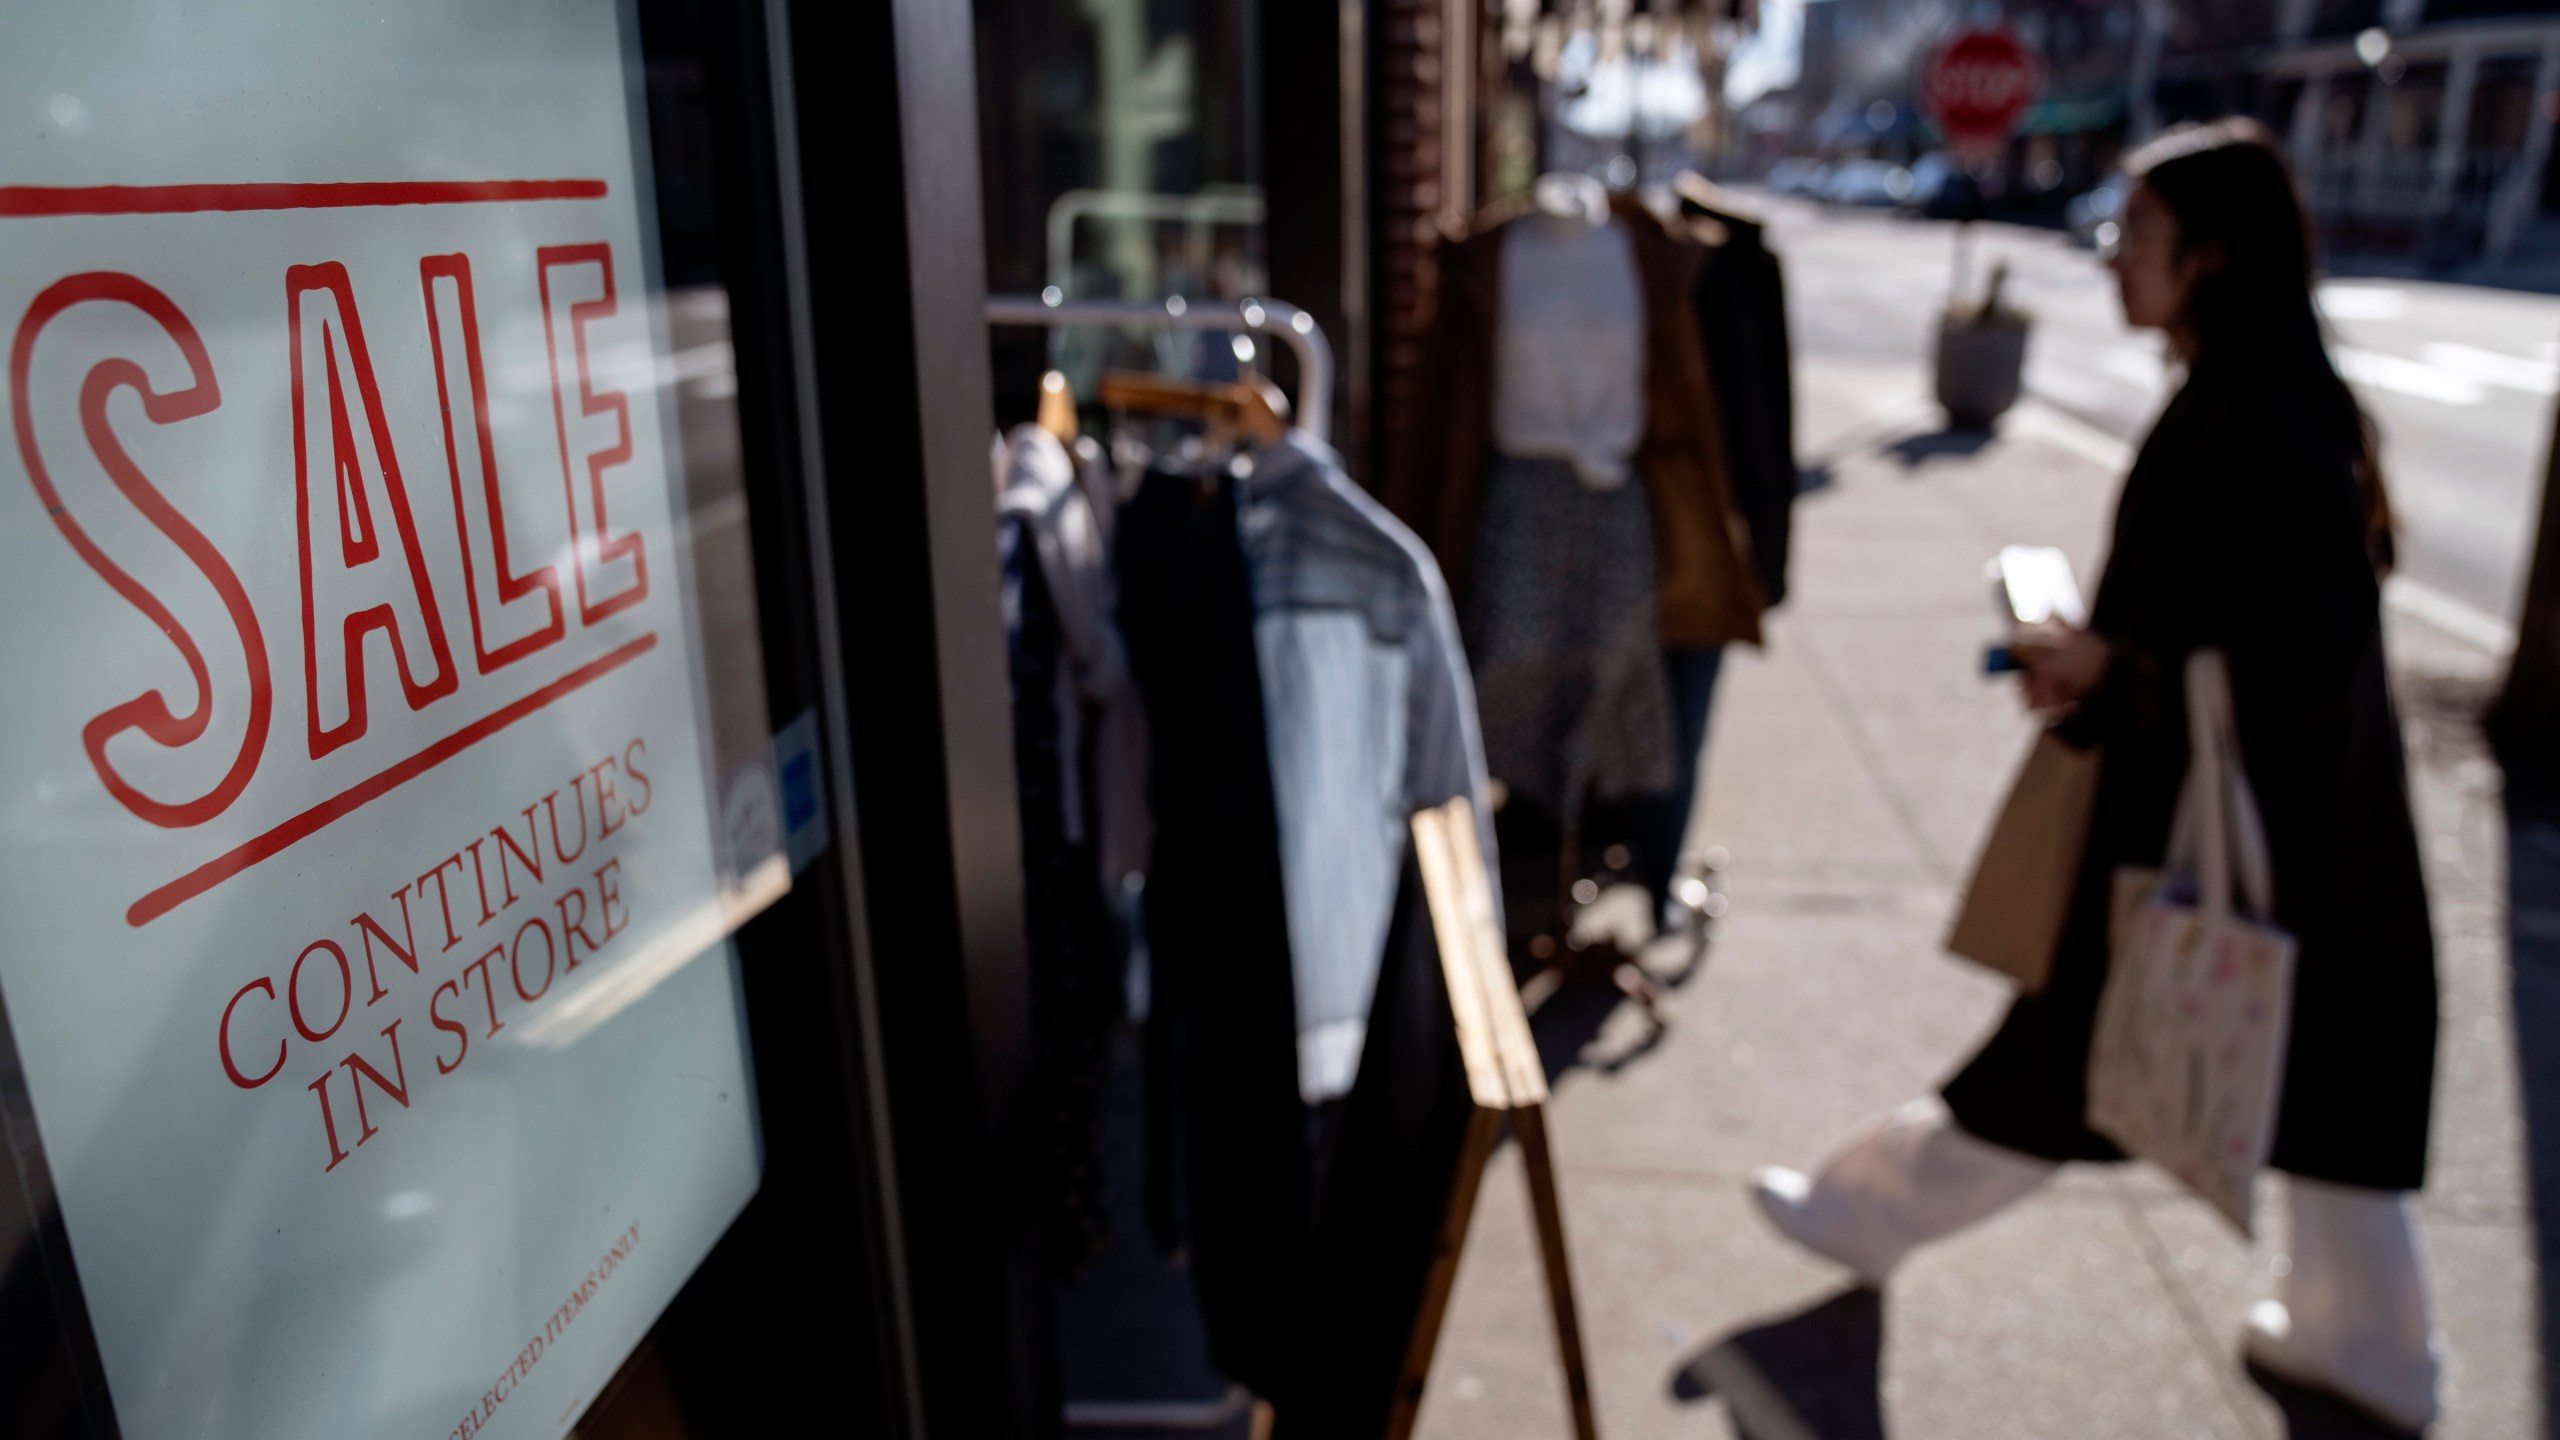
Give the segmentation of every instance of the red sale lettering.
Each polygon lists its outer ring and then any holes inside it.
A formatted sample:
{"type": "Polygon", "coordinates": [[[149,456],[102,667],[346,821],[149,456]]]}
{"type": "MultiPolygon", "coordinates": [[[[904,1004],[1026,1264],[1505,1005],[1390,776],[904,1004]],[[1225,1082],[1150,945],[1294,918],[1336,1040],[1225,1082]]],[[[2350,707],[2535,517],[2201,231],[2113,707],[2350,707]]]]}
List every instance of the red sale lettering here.
{"type": "Polygon", "coordinates": [[[379,630],[388,640],[404,696],[415,711],[459,686],[346,269],[331,262],[289,267],[286,284],[309,753],[315,760],[365,735],[369,723],[365,669],[365,638],[379,630]],[[397,537],[405,576],[391,574],[372,497],[376,487],[397,537]],[[307,395],[309,371],[321,371],[326,407],[316,412],[307,395]],[[313,485],[314,449],[324,448],[328,494],[313,485]],[[347,387],[350,378],[363,413],[362,428],[349,416],[347,387]]]}
{"type": "Polygon", "coordinates": [[[428,880],[435,880],[439,911],[446,937],[443,949],[449,951],[461,943],[462,937],[454,925],[450,896],[444,877],[444,871],[449,868],[459,873],[462,863],[459,851],[438,861],[436,865],[416,879],[419,894],[424,897],[428,880]]]}
{"type": "Polygon", "coordinates": [[[435,1028],[453,1035],[459,1045],[451,1063],[439,1056],[436,1061],[438,1075],[451,1074],[468,1057],[469,1037],[467,1027],[445,1016],[440,1007],[445,994],[451,993],[459,999],[460,990],[459,981],[449,979],[439,984],[433,993],[430,1002],[430,1019],[435,1028]]]}
{"type": "Polygon", "coordinates": [[[599,822],[598,838],[610,837],[624,823],[613,774],[615,762],[609,757],[589,770],[595,781],[599,822]]]}
{"type": "Polygon", "coordinates": [[[397,1033],[400,1021],[396,1019],[380,1032],[389,1043],[395,1079],[388,1080],[358,1052],[350,1052],[340,1063],[348,1071],[356,1100],[361,1131],[357,1142],[360,1147],[379,1131],[369,1117],[365,1101],[365,1081],[370,1079],[381,1093],[393,1100],[404,1110],[409,1106],[407,1085],[397,1033]]]}
{"type": "Polygon", "coordinates": [[[526,844],[520,847],[510,832],[503,826],[492,829],[489,837],[498,842],[500,879],[504,898],[501,910],[511,907],[517,900],[509,857],[528,872],[533,882],[540,883],[543,877],[540,844],[533,821],[534,806],[528,805],[522,813],[526,828],[526,844]]]}
{"type": "Polygon", "coordinates": [[[584,889],[572,889],[559,896],[557,902],[565,952],[566,969],[574,970],[579,963],[577,947],[582,942],[591,954],[599,947],[586,928],[587,900],[584,889]],[[568,911],[572,901],[576,902],[577,914],[573,919],[568,911]]]}
{"type": "Polygon", "coordinates": [[[626,746],[622,756],[622,768],[640,787],[638,797],[629,804],[629,813],[635,817],[646,813],[653,795],[653,787],[647,775],[638,767],[638,757],[645,752],[645,742],[636,738],[626,746]]]}
{"type": "Polygon", "coordinates": [[[582,772],[572,780],[572,810],[578,822],[579,842],[574,850],[565,848],[562,843],[557,805],[558,791],[546,796],[541,803],[545,808],[553,844],[553,854],[562,865],[573,863],[584,853],[587,842],[587,824],[585,814],[583,789],[586,774],[582,772]]]}
{"type": "Polygon", "coordinates": [[[348,1158],[348,1153],[339,1141],[328,1085],[336,1073],[334,1068],[325,1071],[306,1088],[317,1096],[330,1157],[323,1169],[324,1174],[333,1171],[348,1158]]]}
{"type": "Polygon", "coordinates": [[[420,272],[449,472],[462,549],[467,605],[477,666],[484,675],[560,641],[566,632],[557,567],[543,564],[518,573],[511,558],[508,521],[495,454],[470,263],[466,254],[423,257],[420,272]],[[457,337],[465,384],[456,386],[446,343],[448,332],[457,337]],[[457,442],[456,410],[462,410],[470,427],[471,444],[457,442]],[[491,644],[492,631],[514,630],[513,638],[491,644]]]}
{"type": "Polygon", "coordinates": [[[639,1226],[635,1223],[620,1233],[599,1260],[546,1319],[541,1330],[532,1336],[450,1433],[447,1440],[469,1440],[480,1433],[570,1327],[614,1273],[636,1250],[639,1226]]]}
{"type": "Polygon", "coordinates": [[[557,965],[557,951],[550,929],[541,917],[536,916],[520,926],[509,947],[510,969],[517,996],[528,1004],[539,1000],[549,990],[557,965]],[[526,985],[523,968],[525,936],[528,931],[539,933],[542,943],[542,979],[538,985],[530,989],[526,985]]]}
{"type": "Polygon", "coordinates": [[[218,1029],[217,1044],[223,1068],[231,1082],[243,1089],[254,1089],[268,1082],[284,1067],[287,1055],[286,1042],[278,1038],[276,1060],[267,1070],[255,1077],[244,1076],[234,1059],[231,1041],[232,1019],[242,1000],[253,991],[263,991],[271,1001],[276,995],[272,978],[262,976],[242,986],[225,1006],[218,1029]]]}
{"type": "Polygon", "coordinates": [[[488,1024],[487,1035],[492,1038],[504,1028],[504,1022],[498,1019],[496,990],[489,983],[488,968],[491,962],[504,956],[506,952],[504,945],[495,945],[462,971],[462,978],[465,990],[472,988],[476,971],[478,987],[482,993],[487,1012],[488,1024]]]}
{"type": "Polygon", "coordinates": [[[273,703],[262,631],[238,575],[224,557],[130,460],[107,417],[108,399],[121,388],[134,390],[150,423],[168,425],[210,413],[222,403],[210,357],[195,327],[165,294],[129,274],[96,272],[65,277],[36,296],[16,331],[9,360],[10,402],[20,457],[47,513],[81,560],[176,648],[195,686],[192,706],[180,715],[157,688],[107,708],[84,725],[80,734],[92,768],[117,802],[149,824],[175,828],[201,824],[226,810],[247,787],[265,743],[273,703]],[[240,646],[241,671],[235,684],[219,685],[195,637],[155,592],[112,559],[71,513],[39,450],[30,371],[38,337],[54,319],[84,302],[119,304],[142,312],[176,345],[191,383],[169,392],[155,389],[141,364],[120,357],[99,362],[79,386],[79,419],[90,449],[119,492],[177,549],[218,595],[240,646]],[[217,707],[245,710],[245,725],[226,769],[210,787],[189,799],[166,799],[149,794],[128,778],[109,755],[109,743],[127,731],[138,731],[158,746],[183,751],[205,737],[217,707]]]}
{"type": "Polygon", "coordinates": [[[374,943],[377,939],[414,976],[418,971],[415,940],[409,909],[410,884],[405,883],[394,893],[403,929],[403,939],[397,942],[393,941],[384,927],[368,912],[359,912],[350,923],[357,927],[371,988],[368,1006],[379,1002],[387,994],[380,980],[374,956],[374,943]]]}
{"type": "Polygon", "coordinates": [[[287,986],[288,1006],[295,1029],[306,1041],[323,1042],[342,1025],[351,1007],[352,987],[348,960],[343,950],[332,941],[321,939],[313,942],[297,957],[289,974],[287,986]],[[305,964],[313,954],[324,952],[334,960],[339,978],[339,1003],[335,1015],[324,1028],[315,1029],[305,1019],[301,1001],[302,991],[301,979],[305,964]]]}
{"type": "Polygon", "coordinates": [[[608,943],[628,926],[630,919],[628,907],[623,904],[619,881],[620,862],[617,858],[594,871],[599,900],[599,912],[605,921],[605,938],[608,943]]]}
{"type": "Polygon", "coordinates": [[[487,842],[487,836],[471,841],[466,849],[470,857],[481,910],[480,923],[484,925],[494,918],[496,912],[490,905],[485,866],[483,861],[482,848],[487,842]]]}
{"type": "Polygon", "coordinates": [[[581,621],[589,626],[638,602],[648,594],[647,564],[641,537],[635,532],[613,533],[607,514],[605,472],[628,462],[633,453],[628,400],[618,389],[598,389],[591,375],[588,326],[615,313],[618,306],[609,247],[599,243],[542,247],[536,257],[562,470],[576,545],[576,583],[581,621]],[[582,451],[574,444],[563,392],[562,329],[574,356],[579,416],[589,420],[610,417],[613,438],[601,447],[582,451]],[[555,322],[555,314],[566,307],[566,325],[555,322]]]}
{"type": "Polygon", "coordinates": [[[400,1111],[413,1104],[399,1029],[423,1000],[424,1022],[437,1033],[434,1076],[450,1076],[470,1060],[474,1039],[496,1039],[522,1011],[549,1001],[563,978],[608,951],[634,923],[621,856],[606,855],[579,874],[561,874],[558,894],[524,894],[512,888],[517,870],[537,883],[565,858],[513,840],[508,826],[521,823],[530,842],[535,810],[557,812],[566,797],[582,838],[575,854],[619,844],[648,809],[648,778],[631,763],[647,752],[637,737],[554,788],[389,891],[387,902],[355,911],[344,937],[315,936],[276,969],[246,981],[230,994],[216,1021],[215,1050],[224,1075],[237,1090],[263,1088],[292,1063],[295,1041],[318,1045],[340,1032],[356,1005],[353,950],[363,954],[368,1008],[403,992],[403,973],[426,988],[410,988],[380,1032],[388,1050],[347,1052],[304,1086],[318,1101],[327,1174],[383,1133],[390,1113],[375,1114],[370,1101],[387,1096],[400,1111]],[[477,915],[453,909],[448,892],[466,863],[485,846],[498,855],[505,902],[477,915]],[[423,954],[412,929],[412,892],[426,899],[432,881],[435,903],[429,914],[446,928],[448,942],[423,954]],[[335,1080],[342,1070],[356,1107],[353,1137],[342,1133],[335,1080]],[[472,960],[442,974],[423,974],[424,965],[468,941],[472,960]],[[535,911],[503,929],[498,914],[529,898],[535,911]],[[604,834],[602,809],[620,802],[610,840],[604,834]],[[276,1053],[256,1074],[243,1066],[258,1063],[271,1034],[276,1053]],[[399,934],[378,917],[397,913],[399,934]],[[378,962],[382,950],[399,964],[387,969],[378,962]]]}
{"type": "MultiPolygon", "coordinates": [[[[208,344],[170,296],[131,274],[72,274],[42,291],[20,321],[10,353],[10,400],[20,455],[47,514],[82,562],[163,638],[184,668],[192,692],[180,700],[158,687],[98,712],[80,730],[91,768],[123,808],[149,824],[185,829],[226,813],[249,791],[271,798],[245,837],[148,890],[127,907],[126,923],[142,926],[653,651],[659,636],[641,629],[574,645],[563,567],[573,571],[578,628],[593,630],[649,597],[648,543],[639,524],[614,524],[616,490],[639,457],[630,396],[617,384],[618,356],[648,352],[619,338],[622,314],[611,246],[594,242],[535,248],[531,257],[561,488],[508,486],[499,459],[504,424],[493,409],[474,257],[460,252],[419,257],[422,346],[394,334],[381,369],[348,265],[335,260],[283,266],[286,352],[276,358],[294,466],[291,533],[240,534],[249,517],[279,513],[238,496],[219,545],[176,507],[130,457],[108,417],[110,398],[130,389],[151,425],[172,425],[213,414],[223,404],[208,344]],[[290,542],[297,593],[269,601],[301,629],[304,734],[293,755],[269,763],[274,701],[265,616],[242,580],[240,545],[261,556],[290,542]],[[62,445],[41,438],[76,421],[99,471],[191,570],[174,584],[120,558],[133,527],[83,523],[87,491],[62,491],[62,445]],[[393,422],[434,404],[459,553],[431,568],[393,422]],[[72,359],[103,334],[131,347],[136,314],[167,340],[167,355],[72,359]],[[410,713],[457,711],[432,732],[377,724],[373,702],[394,682],[410,713]],[[307,764],[347,752],[317,797],[307,764]],[[494,689],[515,668],[551,672],[494,689]],[[458,568],[465,604],[449,608],[451,585],[458,568]]],[[[555,857],[567,865],[650,804],[637,749],[571,782],[572,816],[543,799],[555,857]],[[581,791],[591,782],[603,792],[591,818],[581,791]]],[[[482,924],[546,878],[530,809],[521,832],[501,828],[466,849],[482,924]]],[[[449,949],[462,928],[442,874],[433,877],[449,949]]],[[[255,417],[227,418],[213,445],[236,444],[255,417]]],[[[385,944],[413,969],[416,953],[385,944]]]]}

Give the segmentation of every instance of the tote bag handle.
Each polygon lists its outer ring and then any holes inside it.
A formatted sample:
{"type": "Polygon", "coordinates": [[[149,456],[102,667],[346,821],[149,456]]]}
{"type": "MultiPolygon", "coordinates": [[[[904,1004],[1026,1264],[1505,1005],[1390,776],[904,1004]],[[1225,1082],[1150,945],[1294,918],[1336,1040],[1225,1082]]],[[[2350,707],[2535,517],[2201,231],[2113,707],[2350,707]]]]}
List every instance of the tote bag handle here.
{"type": "Polygon", "coordinates": [[[2234,912],[2234,881],[2243,915],[2273,920],[2272,868],[2262,823],[2241,766],[2227,661],[2219,650],[2200,649],[2190,654],[2184,669],[2190,739],[2190,762],[2173,825],[2165,875],[2194,874],[2198,885],[2199,910],[2209,917],[2226,918],[2234,912]]]}

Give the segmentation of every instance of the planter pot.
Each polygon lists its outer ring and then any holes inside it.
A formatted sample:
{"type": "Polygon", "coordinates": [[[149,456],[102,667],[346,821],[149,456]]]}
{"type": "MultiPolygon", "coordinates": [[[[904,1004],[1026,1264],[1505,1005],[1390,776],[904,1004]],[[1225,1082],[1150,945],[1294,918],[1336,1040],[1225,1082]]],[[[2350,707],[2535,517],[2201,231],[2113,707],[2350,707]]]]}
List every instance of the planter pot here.
{"type": "Polygon", "coordinates": [[[2019,397],[2028,328],[2022,320],[1949,320],[1940,322],[1936,360],[1936,395],[1953,428],[1986,428],[2019,397]]]}

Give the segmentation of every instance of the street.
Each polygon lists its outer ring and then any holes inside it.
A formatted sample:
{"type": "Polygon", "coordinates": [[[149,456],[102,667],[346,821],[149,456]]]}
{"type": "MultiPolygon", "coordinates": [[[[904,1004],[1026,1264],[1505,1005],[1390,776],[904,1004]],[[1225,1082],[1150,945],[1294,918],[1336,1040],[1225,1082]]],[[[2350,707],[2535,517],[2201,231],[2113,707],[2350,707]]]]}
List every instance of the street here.
{"type": "MultiPolygon", "coordinates": [[[[2512,622],[2529,553],[2555,393],[2560,395],[2560,297],[2430,282],[2338,278],[2322,287],[2339,363],[2382,433],[2386,473],[2402,526],[2396,602],[2478,638],[2494,641],[2512,622]]],[[[1956,225],[1776,198],[1766,202],[1786,273],[1798,361],[1907,362],[1929,354],[1932,326],[1954,275],[1956,225]]],[[[2092,252],[2061,233],[1986,222],[1973,227],[1969,270],[1974,294],[1994,263],[2008,262],[2010,298],[2033,316],[2026,382],[2029,394],[2119,440],[2137,444],[2168,390],[2161,339],[2124,328],[2110,278],[2092,252]]]]}

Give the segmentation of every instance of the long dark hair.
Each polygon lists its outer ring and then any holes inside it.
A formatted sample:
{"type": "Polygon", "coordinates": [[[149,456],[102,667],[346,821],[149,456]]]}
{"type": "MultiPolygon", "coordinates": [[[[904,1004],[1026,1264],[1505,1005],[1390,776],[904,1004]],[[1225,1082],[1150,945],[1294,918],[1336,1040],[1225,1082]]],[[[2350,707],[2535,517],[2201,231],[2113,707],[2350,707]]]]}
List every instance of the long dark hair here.
{"type": "Polygon", "coordinates": [[[2394,557],[2393,518],[2379,462],[2375,430],[2334,365],[2314,302],[2317,242],[2292,177],[2273,136],[2253,119],[2237,117],[2174,128],[2136,150],[2125,162],[2127,177],[2147,185],[2178,224],[2180,257],[2203,251],[2216,257],[2191,290],[2183,319],[2196,337],[2198,354],[2223,365],[2235,360],[2299,390],[2319,424],[2333,429],[2337,443],[2352,460],[2364,495],[2369,545],[2377,569],[2388,572],[2394,557]]]}

